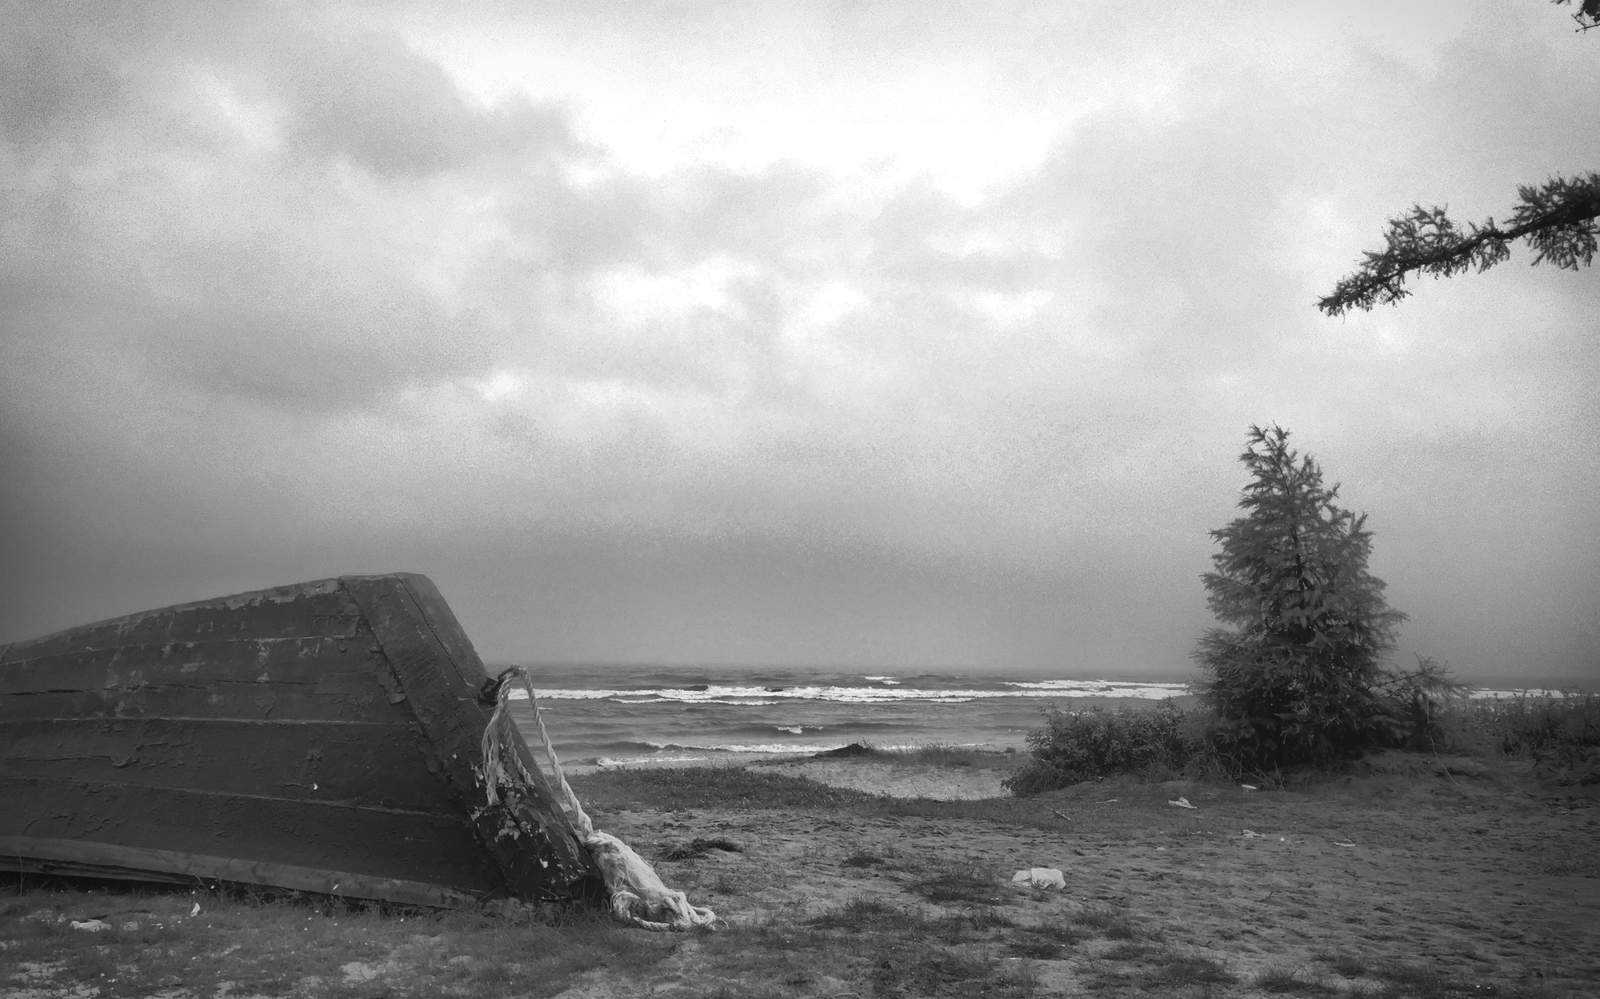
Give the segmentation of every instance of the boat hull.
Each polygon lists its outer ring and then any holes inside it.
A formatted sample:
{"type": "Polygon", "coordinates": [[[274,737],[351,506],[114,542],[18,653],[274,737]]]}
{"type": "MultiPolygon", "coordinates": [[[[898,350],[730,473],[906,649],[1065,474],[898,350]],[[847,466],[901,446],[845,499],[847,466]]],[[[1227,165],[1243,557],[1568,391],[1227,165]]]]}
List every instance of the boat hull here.
{"type": "MultiPolygon", "coordinates": [[[[489,676],[453,614],[426,576],[396,574],[341,577],[146,612],[0,648],[0,868],[179,881],[214,879],[412,904],[466,907],[497,896],[546,901],[599,897],[600,875],[546,785],[528,786],[491,807],[479,772],[481,739],[493,707],[479,698],[489,676]]],[[[517,740],[527,771],[538,773],[525,744],[517,740]]]]}

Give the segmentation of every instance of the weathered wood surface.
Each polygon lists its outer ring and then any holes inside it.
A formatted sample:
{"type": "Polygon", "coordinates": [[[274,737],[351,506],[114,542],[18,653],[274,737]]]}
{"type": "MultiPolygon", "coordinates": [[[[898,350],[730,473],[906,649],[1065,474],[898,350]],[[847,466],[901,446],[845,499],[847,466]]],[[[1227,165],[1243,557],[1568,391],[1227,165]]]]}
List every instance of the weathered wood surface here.
{"type": "Polygon", "coordinates": [[[23,872],[121,879],[131,878],[189,884],[207,879],[266,885],[336,895],[442,907],[469,907],[478,898],[434,882],[420,882],[282,864],[243,861],[233,857],[128,847],[92,841],[0,836],[0,854],[8,858],[12,868],[23,872]]]}
{"type": "Polygon", "coordinates": [[[598,873],[545,788],[507,808],[488,808],[474,768],[490,708],[476,700],[487,673],[449,608],[426,577],[399,574],[326,580],[132,615],[0,648],[0,843],[11,844],[10,865],[44,871],[50,864],[171,876],[228,878],[295,888],[340,883],[340,894],[416,902],[420,894],[447,901],[506,894],[537,900],[587,896],[599,891],[598,873]]]}

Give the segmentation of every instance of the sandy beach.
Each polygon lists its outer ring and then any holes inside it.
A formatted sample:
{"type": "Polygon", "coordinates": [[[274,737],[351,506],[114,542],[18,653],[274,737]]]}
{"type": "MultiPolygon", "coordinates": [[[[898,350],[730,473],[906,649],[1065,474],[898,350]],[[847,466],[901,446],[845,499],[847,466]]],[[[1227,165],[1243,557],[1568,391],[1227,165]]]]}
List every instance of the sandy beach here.
{"type": "MultiPolygon", "coordinates": [[[[599,827],[622,837],[653,862],[664,880],[722,917],[717,932],[662,935],[580,921],[551,929],[490,921],[477,930],[415,917],[408,928],[393,914],[293,916],[324,936],[322,966],[296,950],[296,974],[275,970],[272,932],[230,932],[228,919],[262,919],[271,906],[230,917],[227,900],[207,901],[214,949],[232,956],[166,990],[102,988],[74,976],[70,962],[13,961],[0,995],[31,999],[73,995],[533,995],[584,999],[655,996],[1191,995],[1586,996],[1600,993],[1600,788],[1538,779],[1526,766],[1388,753],[1288,789],[1106,779],[1021,800],[997,795],[1016,756],[996,755],[960,766],[861,758],[800,759],[700,770],[635,768],[588,773],[573,782],[599,827]],[[1064,889],[1013,884],[1013,873],[1038,866],[1062,871],[1064,889]]],[[[116,896],[34,892],[4,910],[0,939],[43,941],[32,920],[79,918],[124,905],[116,896]]],[[[182,917],[189,895],[139,900],[140,918],[182,917]]],[[[136,968],[138,942],[129,937],[121,967],[136,968]]],[[[120,955],[114,933],[96,943],[120,955]]]]}

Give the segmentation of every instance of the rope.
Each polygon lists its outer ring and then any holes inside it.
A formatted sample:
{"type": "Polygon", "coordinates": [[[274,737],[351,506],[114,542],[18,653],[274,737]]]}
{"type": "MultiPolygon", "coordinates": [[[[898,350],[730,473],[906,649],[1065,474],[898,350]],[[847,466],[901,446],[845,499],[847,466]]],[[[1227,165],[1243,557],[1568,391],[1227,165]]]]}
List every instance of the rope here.
{"type": "MultiPolygon", "coordinates": [[[[506,673],[515,675],[527,692],[537,728],[563,800],[561,804],[600,869],[610,895],[613,912],[622,921],[650,930],[684,930],[699,926],[713,926],[716,916],[712,909],[690,905],[685,892],[667,887],[648,863],[617,837],[597,830],[566,779],[552,741],[547,732],[527,670],[515,666],[506,673]]],[[[511,718],[508,705],[512,686],[503,673],[494,711],[482,737],[483,776],[488,804],[498,804],[501,786],[542,786],[542,776],[528,772],[514,748],[521,736],[511,718]]]]}

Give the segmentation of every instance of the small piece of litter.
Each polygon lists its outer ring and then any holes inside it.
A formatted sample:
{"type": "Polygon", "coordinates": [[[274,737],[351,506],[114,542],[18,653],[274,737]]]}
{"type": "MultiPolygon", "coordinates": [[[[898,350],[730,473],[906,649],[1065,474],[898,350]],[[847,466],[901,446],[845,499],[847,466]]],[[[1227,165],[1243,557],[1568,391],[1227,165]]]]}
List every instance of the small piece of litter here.
{"type": "Polygon", "coordinates": [[[1187,801],[1187,797],[1181,797],[1175,800],[1169,800],[1167,804],[1182,808],[1191,809],[1198,808],[1187,801]]]}
{"type": "Polygon", "coordinates": [[[190,913],[191,918],[199,914],[201,910],[201,905],[197,902],[195,902],[190,913]]]}
{"type": "Polygon", "coordinates": [[[1154,849],[1159,852],[1164,852],[1167,848],[1163,846],[1159,846],[1154,849]]]}
{"type": "Polygon", "coordinates": [[[1343,847],[1354,847],[1356,844],[1352,841],[1335,841],[1335,845],[1343,847]]]}
{"type": "Polygon", "coordinates": [[[1244,838],[1264,838],[1263,835],[1248,829],[1244,829],[1242,833],[1244,838]]]}
{"type": "Polygon", "coordinates": [[[1053,808],[1050,808],[1053,814],[1062,819],[1070,822],[1070,817],[1064,814],[1058,810],[1053,808]]]}
{"type": "Polygon", "coordinates": [[[1258,787],[1254,785],[1244,784],[1239,785],[1244,791],[1248,792],[1257,791],[1258,787]]]}
{"type": "Polygon", "coordinates": [[[1036,867],[1025,870],[1020,870],[1013,876],[1012,883],[1027,883],[1036,887],[1047,888],[1065,888],[1063,873],[1060,869],[1036,867]]]}
{"type": "Polygon", "coordinates": [[[111,925],[97,918],[93,918],[84,921],[72,920],[71,927],[76,930],[91,932],[99,932],[103,930],[110,929],[111,925]]]}

